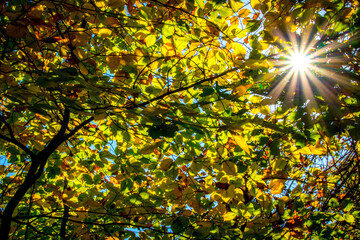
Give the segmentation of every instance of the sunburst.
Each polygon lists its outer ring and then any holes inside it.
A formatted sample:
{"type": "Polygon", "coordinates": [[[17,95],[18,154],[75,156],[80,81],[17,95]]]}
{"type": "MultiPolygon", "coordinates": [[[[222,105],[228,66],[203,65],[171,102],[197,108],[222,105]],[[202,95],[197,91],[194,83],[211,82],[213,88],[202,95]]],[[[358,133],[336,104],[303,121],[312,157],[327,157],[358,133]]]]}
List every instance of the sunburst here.
{"type": "Polygon", "coordinates": [[[269,94],[274,101],[277,101],[281,95],[285,97],[284,102],[288,105],[294,102],[296,96],[301,99],[300,103],[307,104],[312,104],[316,103],[314,96],[318,96],[328,103],[333,103],[337,102],[337,91],[341,88],[353,90],[353,84],[351,84],[351,79],[342,73],[343,67],[348,61],[345,57],[338,54],[334,56],[331,53],[334,48],[336,50],[347,47],[350,43],[335,43],[319,48],[320,37],[316,38],[309,31],[302,34],[302,38],[297,34],[293,33],[286,36],[287,40],[281,47],[286,50],[281,54],[277,54],[281,57],[274,60],[274,64],[277,68],[278,78],[274,83],[269,94]]]}
{"type": "Polygon", "coordinates": [[[290,57],[290,64],[291,68],[295,71],[306,71],[307,69],[311,67],[311,57],[305,53],[296,51],[297,52],[292,53],[290,57]]]}

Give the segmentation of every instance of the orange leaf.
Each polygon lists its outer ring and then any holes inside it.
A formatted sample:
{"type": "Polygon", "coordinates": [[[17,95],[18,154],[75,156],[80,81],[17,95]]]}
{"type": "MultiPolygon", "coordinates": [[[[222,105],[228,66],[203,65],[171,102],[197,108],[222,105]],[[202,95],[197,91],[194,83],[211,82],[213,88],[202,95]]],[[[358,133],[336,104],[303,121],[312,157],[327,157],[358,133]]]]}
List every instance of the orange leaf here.
{"type": "Polygon", "coordinates": [[[295,215],[289,219],[288,220],[285,224],[285,228],[286,227],[290,229],[294,229],[292,228],[298,227],[302,225],[302,220],[300,216],[296,215],[295,215]]]}
{"type": "Polygon", "coordinates": [[[242,9],[238,12],[238,16],[242,18],[244,18],[248,16],[251,12],[249,9],[242,9]]]}
{"type": "Polygon", "coordinates": [[[232,95],[233,94],[237,97],[239,97],[245,94],[248,88],[249,89],[253,84],[252,82],[251,84],[243,85],[237,87],[232,91],[232,95]]]}
{"type": "Polygon", "coordinates": [[[284,191],[285,185],[285,180],[281,179],[274,179],[270,181],[269,187],[271,190],[271,194],[278,194],[282,193],[283,189],[284,191]]]}

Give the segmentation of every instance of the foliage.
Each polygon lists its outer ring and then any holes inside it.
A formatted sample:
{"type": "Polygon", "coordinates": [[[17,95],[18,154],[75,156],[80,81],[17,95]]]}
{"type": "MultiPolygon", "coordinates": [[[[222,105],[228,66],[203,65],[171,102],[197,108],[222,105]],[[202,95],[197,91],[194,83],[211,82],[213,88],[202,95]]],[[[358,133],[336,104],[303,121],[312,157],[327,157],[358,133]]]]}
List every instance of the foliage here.
{"type": "Polygon", "coordinates": [[[90,0],[15,0],[3,2],[0,8],[0,90],[0,154],[2,158],[0,169],[0,214],[1,220],[0,239],[127,239],[141,238],[170,239],[222,239],[357,238],[360,218],[359,193],[359,86],[359,2],[354,0],[313,1],[254,0],[247,1],[117,0],[94,1],[90,0]],[[301,72],[289,77],[289,69],[283,68],[287,52],[308,45],[315,57],[314,66],[307,78],[313,81],[299,80],[301,72]]]}

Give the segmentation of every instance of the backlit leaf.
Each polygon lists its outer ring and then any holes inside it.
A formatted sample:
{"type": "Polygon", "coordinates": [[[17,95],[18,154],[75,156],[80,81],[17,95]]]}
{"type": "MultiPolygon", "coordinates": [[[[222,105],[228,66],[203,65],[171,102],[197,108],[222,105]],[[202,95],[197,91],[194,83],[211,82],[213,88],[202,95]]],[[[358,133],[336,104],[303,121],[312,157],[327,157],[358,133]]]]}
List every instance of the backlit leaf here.
{"type": "Polygon", "coordinates": [[[233,134],[232,136],[234,139],[237,145],[242,149],[248,154],[250,154],[250,149],[247,143],[246,144],[246,140],[240,135],[235,135],[233,134]]]}
{"type": "Polygon", "coordinates": [[[226,221],[231,221],[232,220],[237,216],[236,213],[232,212],[227,212],[223,217],[225,222],[226,221]]]}
{"type": "Polygon", "coordinates": [[[110,29],[103,28],[99,30],[98,35],[101,37],[107,37],[111,36],[112,32],[110,29]]]}
{"type": "Polygon", "coordinates": [[[284,191],[285,185],[285,180],[281,179],[274,179],[270,181],[269,185],[270,191],[271,189],[271,194],[278,194],[282,193],[283,189],[284,191]]]}
{"type": "Polygon", "coordinates": [[[250,2],[253,9],[258,10],[260,9],[261,4],[259,0],[251,0],[250,2]]]}
{"type": "Polygon", "coordinates": [[[231,161],[224,161],[222,164],[222,168],[227,174],[232,175],[236,175],[237,173],[238,168],[237,167],[235,163],[231,161]]]}

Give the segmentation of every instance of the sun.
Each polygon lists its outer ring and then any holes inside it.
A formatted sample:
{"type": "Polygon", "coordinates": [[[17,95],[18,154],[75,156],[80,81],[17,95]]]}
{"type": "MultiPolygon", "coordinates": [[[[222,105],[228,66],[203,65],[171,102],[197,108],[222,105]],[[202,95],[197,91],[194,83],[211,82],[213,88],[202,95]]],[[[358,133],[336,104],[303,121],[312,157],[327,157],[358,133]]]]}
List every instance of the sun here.
{"type": "Polygon", "coordinates": [[[290,61],[289,63],[292,69],[296,71],[304,71],[311,67],[311,57],[306,54],[307,53],[301,52],[294,52],[294,53],[290,55],[290,61]]]}

